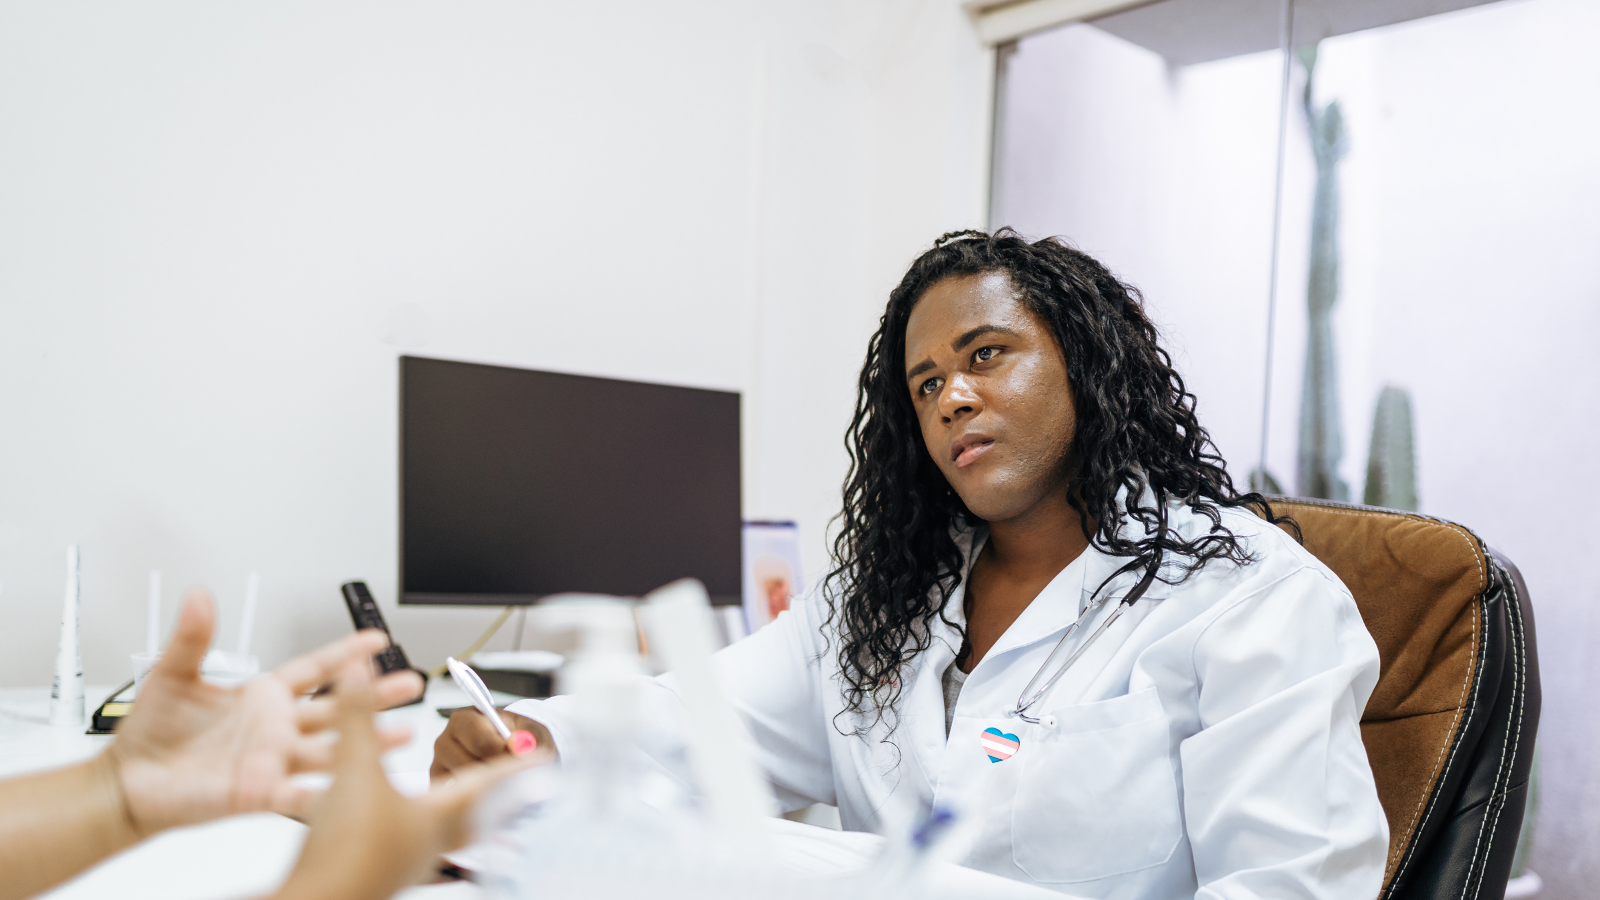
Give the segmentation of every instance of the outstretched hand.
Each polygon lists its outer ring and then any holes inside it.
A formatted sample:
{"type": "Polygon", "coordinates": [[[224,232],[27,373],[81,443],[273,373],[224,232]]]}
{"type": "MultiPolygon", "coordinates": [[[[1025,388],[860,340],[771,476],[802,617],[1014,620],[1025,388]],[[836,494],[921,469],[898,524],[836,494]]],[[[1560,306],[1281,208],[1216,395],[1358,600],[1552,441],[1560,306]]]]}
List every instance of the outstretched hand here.
{"type": "Polygon", "coordinates": [[[428,875],[439,854],[460,847],[469,840],[471,810],[483,793],[509,774],[534,763],[534,755],[506,757],[489,764],[460,769],[452,781],[415,798],[403,798],[393,789],[379,763],[384,741],[373,725],[373,712],[377,704],[370,666],[357,661],[342,666],[336,686],[338,740],[333,785],[312,814],[311,829],[294,870],[275,900],[313,900],[326,897],[341,900],[381,900],[428,875]]]}
{"type": "MultiPolygon", "coordinates": [[[[291,775],[328,768],[333,763],[334,745],[317,736],[336,723],[335,699],[302,700],[305,694],[331,681],[341,668],[352,664],[370,668],[370,657],[388,645],[387,636],[378,631],[363,631],[284,664],[271,673],[230,689],[203,682],[199,672],[214,630],[215,613],[210,594],[197,588],[186,593],[175,635],[150,673],[136,700],[136,712],[121,724],[107,755],[119,776],[129,820],[140,836],[233,814],[268,811],[304,817],[313,798],[311,790],[290,782],[291,775]]],[[[416,698],[424,686],[415,672],[389,674],[367,688],[372,708],[384,708],[416,698]]],[[[401,745],[410,737],[404,728],[373,731],[373,740],[385,748],[401,745]]]]}

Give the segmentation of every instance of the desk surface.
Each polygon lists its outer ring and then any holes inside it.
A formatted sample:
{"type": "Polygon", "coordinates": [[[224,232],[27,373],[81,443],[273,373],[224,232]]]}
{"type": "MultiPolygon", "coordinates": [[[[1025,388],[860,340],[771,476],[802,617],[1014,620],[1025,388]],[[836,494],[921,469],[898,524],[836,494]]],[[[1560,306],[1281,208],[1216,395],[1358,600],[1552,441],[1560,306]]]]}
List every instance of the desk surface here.
{"type": "MultiPolygon", "coordinates": [[[[39,899],[46,900],[243,900],[269,894],[288,876],[307,831],[300,823],[272,814],[256,814],[170,831],[114,857],[39,899]]],[[[76,762],[102,750],[111,738],[48,726],[48,689],[0,689],[0,778],[76,762]]],[[[399,791],[409,794],[426,790],[433,742],[446,725],[436,709],[468,705],[468,698],[448,681],[434,680],[423,703],[380,714],[385,723],[405,723],[413,729],[412,741],[384,756],[384,766],[399,791]]],[[[773,823],[783,859],[807,872],[863,864],[878,852],[882,839],[779,821],[773,823]]],[[[1061,900],[1064,895],[942,862],[939,874],[926,885],[928,900],[967,900],[978,895],[998,900],[1061,900]]],[[[468,882],[413,887],[397,896],[402,900],[484,900],[484,892],[468,882]]],[[[96,705],[110,689],[93,687],[86,694],[96,705]]],[[[513,698],[496,694],[497,704],[513,698]]]]}
{"type": "MultiPolygon", "coordinates": [[[[86,900],[115,897],[121,900],[230,900],[261,896],[275,889],[289,873],[307,830],[303,825],[272,813],[236,817],[163,834],[107,861],[42,897],[51,900],[86,900]]],[[[0,777],[9,777],[77,762],[102,750],[112,739],[48,725],[49,688],[0,689],[0,777]]],[[[466,705],[470,702],[451,682],[434,679],[422,704],[381,713],[383,722],[409,724],[414,735],[410,743],[385,755],[384,766],[399,790],[408,794],[426,789],[433,742],[446,724],[436,709],[466,705]]],[[[407,900],[476,900],[482,893],[468,883],[416,887],[399,895],[407,900]]],[[[110,687],[90,687],[86,693],[92,707],[108,694],[110,687]]],[[[508,702],[511,697],[497,695],[497,702],[508,702]]]]}

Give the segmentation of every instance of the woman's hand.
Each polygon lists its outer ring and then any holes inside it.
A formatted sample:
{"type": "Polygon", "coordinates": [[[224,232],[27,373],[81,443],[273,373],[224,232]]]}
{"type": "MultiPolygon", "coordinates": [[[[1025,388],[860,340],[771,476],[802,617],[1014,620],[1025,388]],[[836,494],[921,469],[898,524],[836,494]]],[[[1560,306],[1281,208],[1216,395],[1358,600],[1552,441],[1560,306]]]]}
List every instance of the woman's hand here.
{"type": "Polygon", "coordinates": [[[500,759],[491,764],[455,770],[453,781],[414,798],[403,798],[392,788],[379,762],[385,744],[373,724],[375,697],[370,665],[363,661],[346,664],[340,672],[336,688],[338,740],[335,751],[334,784],[313,811],[310,830],[295,868],[275,900],[380,900],[426,877],[437,863],[438,854],[460,847],[470,839],[470,812],[482,794],[506,776],[533,763],[535,754],[500,759]]]}
{"type": "MultiPolygon", "coordinates": [[[[435,742],[430,777],[434,783],[448,780],[460,769],[480,764],[515,752],[511,742],[501,737],[491,722],[474,707],[465,707],[453,713],[444,731],[435,742]]],[[[536,721],[503,710],[498,713],[513,732],[521,730],[531,733],[542,756],[549,758],[557,750],[547,729],[536,721]]]]}
{"type": "MultiPolygon", "coordinates": [[[[175,634],[138,694],[134,712],[120,725],[107,756],[119,777],[129,821],[141,838],[167,828],[197,823],[222,816],[267,810],[300,816],[306,813],[313,793],[290,782],[290,775],[329,768],[334,747],[317,735],[334,724],[334,699],[302,700],[303,695],[329,682],[342,665],[356,661],[364,665],[389,642],[381,632],[364,631],[323,647],[235,688],[222,688],[201,680],[200,667],[211,641],[215,616],[210,594],[196,588],[185,596],[175,634]]],[[[373,687],[379,708],[413,700],[424,687],[416,672],[389,674],[373,687]]],[[[410,736],[404,728],[383,731],[378,738],[386,748],[403,744],[410,736]]]]}

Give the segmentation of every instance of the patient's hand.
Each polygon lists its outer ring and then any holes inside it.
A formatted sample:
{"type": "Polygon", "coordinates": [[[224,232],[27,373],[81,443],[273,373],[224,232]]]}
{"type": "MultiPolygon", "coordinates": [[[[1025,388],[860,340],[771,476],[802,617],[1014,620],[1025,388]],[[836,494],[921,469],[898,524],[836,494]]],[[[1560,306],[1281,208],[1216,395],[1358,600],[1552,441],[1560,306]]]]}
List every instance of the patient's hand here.
{"type": "MultiPolygon", "coordinates": [[[[341,667],[353,661],[368,665],[369,658],[387,645],[387,637],[376,631],[361,632],[282,665],[273,672],[230,689],[203,682],[199,669],[212,637],[215,613],[209,593],[196,589],[185,596],[175,635],[140,691],[133,713],[120,725],[107,755],[121,783],[127,815],[139,836],[228,815],[267,810],[298,816],[306,813],[312,794],[289,780],[296,773],[326,769],[333,763],[333,745],[318,735],[335,723],[334,699],[301,700],[306,693],[330,681],[341,667]]],[[[412,671],[384,676],[373,688],[380,707],[415,699],[422,689],[421,679],[412,671]]],[[[410,737],[404,728],[381,731],[378,739],[392,748],[410,737]]]]}
{"type": "Polygon", "coordinates": [[[344,665],[335,692],[338,702],[335,781],[312,814],[309,832],[296,867],[274,900],[381,900],[424,877],[435,864],[438,854],[460,847],[470,839],[471,810],[483,793],[504,777],[532,763],[532,758],[509,758],[458,772],[454,781],[415,798],[402,798],[392,787],[381,766],[382,742],[372,723],[375,700],[370,664],[360,661],[344,665]]]}
{"type": "MultiPolygon", "coordinates": [[[[502,738],[489,720],[475,708],[467,707],[456,711],[451,717],[444,731],[435,742],[430,778],[435,783],[451,778],[457,770],[514,752],[510,742],[502,738]]],[[[513,732],[520,730],[529,731],[537,741],[537,753],[542,758],[553,758],[556,749],[549,732],[543,725],[528,718],[500,710],[500,715],[513,732]]]]}

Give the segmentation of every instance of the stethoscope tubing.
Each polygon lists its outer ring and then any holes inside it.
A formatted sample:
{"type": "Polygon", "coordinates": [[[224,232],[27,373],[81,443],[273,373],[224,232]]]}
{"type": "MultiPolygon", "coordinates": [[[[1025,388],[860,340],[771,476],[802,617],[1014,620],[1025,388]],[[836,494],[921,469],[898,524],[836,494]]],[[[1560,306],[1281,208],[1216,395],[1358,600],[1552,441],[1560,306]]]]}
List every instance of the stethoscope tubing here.
{"type": "Polygon", "coordinates": [[[1100,636],[1120,618],[1124,611],[1144,595],[1160,567],[1160,554],[1134,589],[1119,602],[1113,611],[1068,657],[1064,662],[1036,692],[1034,687],[1061,650],[1085,622],[1102,608],[1109,597],[1104,597],[1091,603],[1067,630],[1021,692],[1016,707],[1007,714],[1030,724],[1039,724],[1043,720],[1027,715],[1027,710],[1041,700],[1100,636]]]}

